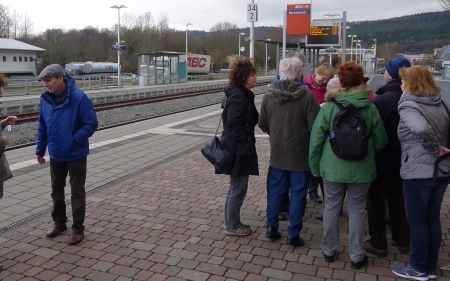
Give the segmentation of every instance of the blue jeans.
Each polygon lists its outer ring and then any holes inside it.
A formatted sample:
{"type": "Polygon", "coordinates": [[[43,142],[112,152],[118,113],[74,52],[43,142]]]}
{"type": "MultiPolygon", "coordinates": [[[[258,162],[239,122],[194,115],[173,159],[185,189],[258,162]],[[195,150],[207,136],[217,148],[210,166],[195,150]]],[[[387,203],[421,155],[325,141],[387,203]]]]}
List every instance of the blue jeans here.
{"type": "Polygon", "coordinates": [[[224,213],[225,217],[225,226],[226,230],[231,230],[236,229],[241,227],[242,225],[240,218],[240,211],[246,196],[248,188],[249,175],[230,175],[230,185],[225,204],[225,209],[224,213]]]}
{"type": "Polygon", "coordinates": [[[294,172],[276,169],[272,167],[270,182],[270,191],[268,196],[267,215],[267,220],[268,224],[278,228],[279,224],[278,215],[283,204],[284,196],[291,185],[291,197],[289,214],[290,224],[288,230],[288,236],[298,236],[303,226],[302,222],[305,211],[307,201],[306,197],[308,189],[310,174],[309,172],[294,172]]]}
{"type": "Polygon", "coordinates": [[[445,178],[429,179],[415,179],[403,181],[403,189],[405,201],[406,214],[411,230],[411,236],[412,252],[410,258],[410,263],[413,268],[421,272],[435,271],[437,265],[439,248],[441,243],[442,235],[440,216],[441,205],[447,186],[450,181],[450,176],[445,178]]]}

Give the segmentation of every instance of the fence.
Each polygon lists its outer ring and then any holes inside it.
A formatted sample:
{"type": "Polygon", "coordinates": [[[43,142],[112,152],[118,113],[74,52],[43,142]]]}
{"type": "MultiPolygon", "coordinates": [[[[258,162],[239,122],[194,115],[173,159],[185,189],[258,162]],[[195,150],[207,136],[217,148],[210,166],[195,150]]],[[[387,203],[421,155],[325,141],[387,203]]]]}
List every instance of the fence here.
{"type": "MultiPolygon", "coordinates": [[[[46,89],[42,81],[38,81],[35,77],[26,77],[22,78],[10,78],[8,81],[8,86],[3,88],[3,96],[12,96],[19,95],[38,94],[43,93],[46,89]]],[[[76,86],[82,90],[103,89],[107,89],[110,87],[117,87],[118,78],[116,74],[93,74],[91,75],[79,76],[75,76],[76,86]]],[[[138,85],[138,79],[135,74],[129,73],[125,73],[121,75],[121,83],[123,86],[128,85],[138,85]]]]}

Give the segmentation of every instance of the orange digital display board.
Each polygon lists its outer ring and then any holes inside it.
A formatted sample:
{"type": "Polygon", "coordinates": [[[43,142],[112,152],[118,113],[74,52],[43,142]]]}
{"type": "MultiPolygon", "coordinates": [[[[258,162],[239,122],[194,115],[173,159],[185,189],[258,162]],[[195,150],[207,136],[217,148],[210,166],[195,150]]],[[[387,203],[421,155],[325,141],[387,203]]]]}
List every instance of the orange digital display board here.
{"type": "Polygon", "coordinates": [[[287,17],[286,36],[310,35],[311,10],[311,4],[288,4],[287,7],[287,12],[286,19],[287,17]]]}

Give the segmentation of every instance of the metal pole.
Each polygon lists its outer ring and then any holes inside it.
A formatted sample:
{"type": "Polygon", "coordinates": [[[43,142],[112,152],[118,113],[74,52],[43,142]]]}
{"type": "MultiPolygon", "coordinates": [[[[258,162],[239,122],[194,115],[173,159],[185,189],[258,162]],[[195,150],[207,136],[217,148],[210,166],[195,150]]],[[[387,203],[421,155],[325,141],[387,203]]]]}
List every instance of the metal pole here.
{"type": "MultiPolygon", "coordinates": [[[[186,83],[188,80],[188,26],[193,24],[189,23],[187,24],[186,25],[186,74],[185,72],[186,76],[186,83]]],[[[164,59],[163,60],[164,62],[164,59]]]]}
{"type": "Polygon", "coordinates": [[[188,23],[186,26],[186,53],[185,51],[186,55],[186,82],[188,82],[188,73],[187,69],[188,65],[188,23]]]}
{"type": "Polygon", "coordinates": [[[343,11],[343,30],[342,34],[343,38],[342,43],[342,63],[345,63],[346,61],[346,37],[347,39],[346,32],[346,11],[343,11]]]}
{"type": "Polygon", "coordinates": [[[239,35],[239,49],[238,53],[239,55],[239,60],[240,58],[241,53],[240,55],[241,50],[240,52],[241,46],[241,42],[240,44],[241,40],[240,42],[241,34],[239,33],[238,37],[239,35]]]}
{"type": "Polygon", "coordinates": [[[374,45],[374,54],[373,59],[374,57],[373,66],[373,74],[377,73],[376,72],[376,62],[377,58],[376,51],[376,45],[377,41],[378,40],[374,39],[375,44],[374,45]]]}
{"type": "MultiPolygon", "coordinates": [[[[120,60],[120,48],[118,48],[118,88],[121,88],[121,81],[120,77],[121,73],[120,60]]],[[[120,43],[120,7],[118,7],[118,40],[117,44],[119,47],[120,43]]]]}
{"type": "Polygon", "coordinates": [[[265,76],[267,76],[267,40],[265,46],[266,47],[265,52],[265,76]]]}
{"type": "Polygon", "coordinates": [[[282,59],[285,59],[286,49],[286,43],[287,21],[287,12],[288,11],[284,10],[283,15],[283,45],[282,47],[283,51],[282,55],[282,59]]]}
{"type": "Polygon", "coordinates": [[[330,47],[330,65],[332,65],[332,49],[331,48],[333,47],[330,47]]]}
{"type": "Polygon", "coordinates": [[[351,61],[353,60],[353,56],[352,58],[353,52],[353,36],[352,34],[351,45],[351,61]]]}
{"type": "MultiPolygon", "coordinates": [[[[254,23],[252,20],[250,30],[250,59],[253,59],[253,62],[255,62],[254,49],[254,23]]],[[[252,0],[252,4],[254,4],[254,0],[252,0]]]]}

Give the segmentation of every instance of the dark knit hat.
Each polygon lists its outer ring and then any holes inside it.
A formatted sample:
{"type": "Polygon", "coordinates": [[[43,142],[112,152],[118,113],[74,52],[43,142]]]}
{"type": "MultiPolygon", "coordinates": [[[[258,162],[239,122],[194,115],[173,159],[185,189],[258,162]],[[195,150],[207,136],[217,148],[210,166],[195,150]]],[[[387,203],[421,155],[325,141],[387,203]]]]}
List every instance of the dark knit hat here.
{"type": "Polygon", "coordinates": [[[60,76],[64,77],[65,75],[65,73],[61,65],[57,64],[53,64],[49,65],[43,69],[38,77],[38,80],[43,80],[52,77],[60,77],[60,76]]]}
{"type": "Polygon", "coordinates": [[[391,77],[397,81],[401,81],[401,79],[399,75],[399,70],[403,67],[411,67],[410,61],[404,58],[395,58],[390,60],[389,60],[387,64],[386,65],[386,70],[391,77]]]}

